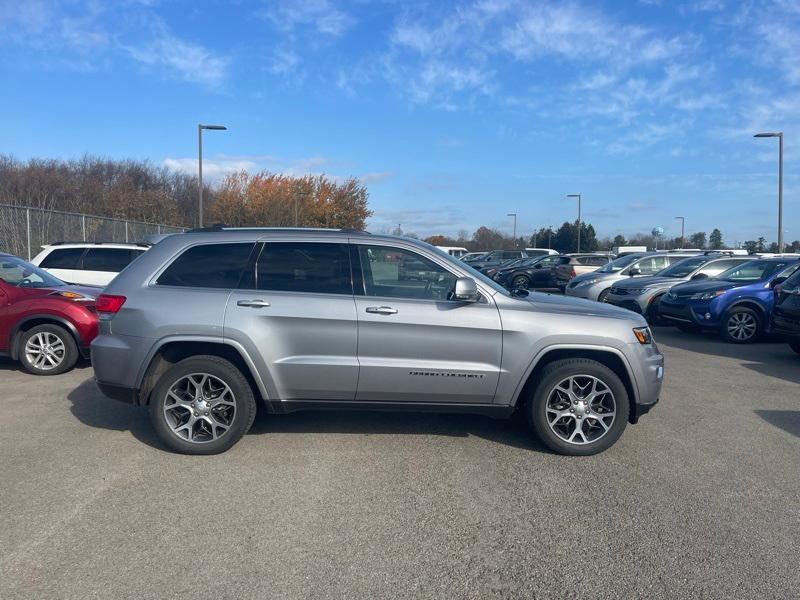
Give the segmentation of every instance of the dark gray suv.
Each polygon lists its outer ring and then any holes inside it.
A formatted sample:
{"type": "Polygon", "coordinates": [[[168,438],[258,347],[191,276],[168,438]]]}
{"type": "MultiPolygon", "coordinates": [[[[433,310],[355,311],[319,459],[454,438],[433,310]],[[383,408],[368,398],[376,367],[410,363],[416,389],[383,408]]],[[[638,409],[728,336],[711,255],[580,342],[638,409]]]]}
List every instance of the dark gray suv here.
{"type": "Polygon", "coordinates": [[[256,229],[221,229],[168,236],[122,272],[97,300],[101,332],[92,344],[92,360],[98,385],[110,397],[148,407],[155,430],[166,445],[182,453],[209,454],[226,450],[244,435],[252,423],[258,406],[272,414],[310,408],[356,408],[466,412],[505,416],[517,409],[524,410],[537,436],[552,450],[566,454],[595,454],[613,445],[626,426],[657,403],[663,376],[663,359],[643,318],[626,310],[593,302],[534,293],[509,292],[446,253],[415,240],[349,231],[256,229]]]}

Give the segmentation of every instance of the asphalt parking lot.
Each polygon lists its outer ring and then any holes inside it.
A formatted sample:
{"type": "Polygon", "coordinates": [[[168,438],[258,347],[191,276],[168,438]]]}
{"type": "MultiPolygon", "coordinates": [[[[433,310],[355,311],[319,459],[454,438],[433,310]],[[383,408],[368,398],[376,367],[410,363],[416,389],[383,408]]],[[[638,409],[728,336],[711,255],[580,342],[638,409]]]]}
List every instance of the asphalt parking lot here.
{"type": "Polygon", "coordinates": [[[605,454],[588,458],[565,458],[548,453],[529,436],[523,423],[468,416],[365,413],[301,413],[285,416],[259,416],[250,434],[228,453],[213,457],[188,457],[168,453],[158,445],[143,410],[104,399],[94,387],[89,366],[55,378],[32,378],[8,362],[0,363],[4,408],[0,422],[0,517],[0,598],[336,598],[635,597],[796,598],[800,575],[797,565],[800,510],[800,358],[782,343],[735,348],[707,335],[689,335],[660,327],[655,334],[667,357],[667,377],[660,404],[605,454]]]}

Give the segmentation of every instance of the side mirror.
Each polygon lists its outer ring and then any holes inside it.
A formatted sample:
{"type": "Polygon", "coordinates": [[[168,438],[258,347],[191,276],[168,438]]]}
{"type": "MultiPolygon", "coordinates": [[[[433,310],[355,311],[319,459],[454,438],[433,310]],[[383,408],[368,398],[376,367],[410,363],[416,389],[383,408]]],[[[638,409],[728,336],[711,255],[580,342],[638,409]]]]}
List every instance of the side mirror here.
{"type": "Polygon", "coordinates": [[[638,267],[630,267],[632,268],[628,271],[628,275],[632,277],[641,275],[641,269],[638,267]]]}
{"type": "Polygon", "coordinates": [[[477,302],[480,297],[476,283],[474,279],[467,277],[461,277],[456,280],[454,296],[454,300],[465,302],[477,302]]]}
{"type": "Polygon", "coordinates": [[[769,285],[773,289],[782,284],[789,278],[787,277],[778,277],[773,280],[772,280],[769,285]]]}
{"type": "Polygon", "coordinates": [[[692,281],[705,279],[709,277],[707,274],[703,273],[698,273],[694,275],[691,278],[692,281]]]}

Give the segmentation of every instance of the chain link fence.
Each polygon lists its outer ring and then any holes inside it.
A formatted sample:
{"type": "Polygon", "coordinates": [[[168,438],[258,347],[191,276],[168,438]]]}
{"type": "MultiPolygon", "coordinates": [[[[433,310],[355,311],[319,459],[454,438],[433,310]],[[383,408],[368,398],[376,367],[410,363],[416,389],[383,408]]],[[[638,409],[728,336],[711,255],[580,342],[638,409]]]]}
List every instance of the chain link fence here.
{"type": "Polygon", "coordinates": [[[30,259],[38,253],[42,245],[49,244],[57,241],[140,242],[145,235],[151,234],[184,232],[186,228],[130,220],[110,218],[84,214],[10,205],[0,204],[0,251],[5,252],[30,259]]]}

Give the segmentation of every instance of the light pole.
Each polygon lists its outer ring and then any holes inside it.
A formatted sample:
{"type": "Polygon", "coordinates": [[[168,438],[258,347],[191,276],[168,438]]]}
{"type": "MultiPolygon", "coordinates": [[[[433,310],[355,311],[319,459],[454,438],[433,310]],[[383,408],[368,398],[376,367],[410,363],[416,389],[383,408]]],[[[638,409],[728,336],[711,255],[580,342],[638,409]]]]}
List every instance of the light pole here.
{"type": "Polygon", "coordinates": [[[753,135],[757,138],[777,137],[779,141],[779,166],[778,189],[778,252],[783,254],[784,248],[782,205],[783,201],[783,132],[767,132],[753,135]]]}
{"type": "Polygon", "coordinates": [[[551,243],[552,237],[553,227],[554,226],[550,225],[548,227],[548,249],[551,249],[551,243]]]}
{"type": "Polygon", "coordinates": [[[685,241],[684,237],[685,233],[685,217],[683,216],[678,216],[674,218],[680,220],[681,220],[681,249],[683,249],[685,245],[685,241]]]}
{"type": "Polygon", "coordinates": [[[578,223],[577,232],[577,251],[579,254],[580,250],[581,224],[581,194],[568,194],[566,198],[577,198],[578,202],[578,214],[577,225],[578,223]]]}
{"type": "Polygon", "coordinates": [[[516,248],[517,244],[516,231],[517,218],[517,214],[515,213],[508,213],[507,216],[513,217],[513,233],[514,247],[516,248]]]}
{"type": "Polygon", "coordinates": [[[203,186],[202,163],[202,132],[204,129],[211,130],[226,130],[227,127],[220,125],[212,125],[198,124],[198,164],[199,186],[198,209],[198,226],[202,228],[203,226],[203,186]]]}

